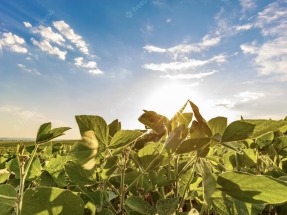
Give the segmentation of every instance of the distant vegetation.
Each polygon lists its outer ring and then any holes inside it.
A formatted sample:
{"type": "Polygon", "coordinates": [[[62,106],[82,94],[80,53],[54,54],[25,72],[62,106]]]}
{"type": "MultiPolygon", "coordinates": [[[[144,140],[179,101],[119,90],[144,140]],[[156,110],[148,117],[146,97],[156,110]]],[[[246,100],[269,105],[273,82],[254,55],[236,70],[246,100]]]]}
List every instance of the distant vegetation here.
{"type": "Polygon", "coordinates": [[[16,214],[20,215],[43,214],[81,215],[86,214],[97,214],[104,215],[121,214],[168,215],[175,214],[230,215],[287,214],[287,120],[261,120],[243,119],[227,124],[227,119],[221,116],[205,121],[195,104],[189,101],[170,119],[153,111],[145,111],[138,120],[146,126],[146,130],[122,130],[120,121],[115,120],[109,124],[100,116],[84,115],[75,116],[83,140],[75,141],[60,141],[50,142],[55,138],[61,136],[69,127],[52,128],[51,123],[46,123],[40,126],[35,140],[29,144],[17,141],[13,146],[2,140],[0,144],[0,215],[16,214]],[[193,112],[186,112],[186,106],[190,106],[193,112]]]}

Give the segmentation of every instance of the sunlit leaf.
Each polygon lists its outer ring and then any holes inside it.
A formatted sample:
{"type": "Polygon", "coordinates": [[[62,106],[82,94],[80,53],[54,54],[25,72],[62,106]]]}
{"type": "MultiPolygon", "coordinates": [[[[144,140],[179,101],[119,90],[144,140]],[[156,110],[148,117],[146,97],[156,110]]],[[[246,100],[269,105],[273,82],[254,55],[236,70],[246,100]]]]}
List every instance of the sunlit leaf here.
{"type": "Polygon", "coordinates": [[[36,144],[38,144],[42,143],[47,142],[57,137],[64,135],[64,132],[72,128],[66,127],[62,127],[51,129],[51,122],[48,123],[42,124],[39,129],[37,133],[36,142],[36,144]]]}
{"type": "Polygon", "coordinates": [[[121,130],[116,133],[111,140],[109,147],[110,148],[114,148],[112,149],[123,147],[130,144],[134,143],[135,140],[143,134],[139,131],[135,130],[121,130]]]}
{"type": "Polygon", "coordinates": [[[150,204],[143,199],[137,196],[131,196],[126,199],[125,204],[130,208],[135,211],[145,215],[154,215],[156,211],[155,210],[150,204]]]}
{"type": "Polygon", "coordinates": [[[145,125],[150,128],[156,133],[159,135],[161,135],[165,133],[166,128],[166,124],[167,124],[169,120],[164,116],[156,113],[157,112],[144,110],[144,114],[141,115],[138,120],[145,125]]]}
{"type": "Polygon", "coordinates": [[[282,181],[268,176],[258,175],[254,175],[246,173],[240,172],[226,172],[219,175],[217,182],[220,186],[219,189],[230,196],[244,202],[255,204],[279,204],[283,203],[287,201],[286,197],[287,189],[287,182],[282,181]]]}
{"type": "Polygon", "coordinates": [[[53,214],[70,215],[72,211],[72,215],[83,215],[84,211],[84,203],[82,199],[78,196],[70,191],[57,188],[38,187],[36,188],[29,188],[25,191],[23,199],[23,204],[22,215],[30,215],[32,214],[47,215],[53,214]]]}

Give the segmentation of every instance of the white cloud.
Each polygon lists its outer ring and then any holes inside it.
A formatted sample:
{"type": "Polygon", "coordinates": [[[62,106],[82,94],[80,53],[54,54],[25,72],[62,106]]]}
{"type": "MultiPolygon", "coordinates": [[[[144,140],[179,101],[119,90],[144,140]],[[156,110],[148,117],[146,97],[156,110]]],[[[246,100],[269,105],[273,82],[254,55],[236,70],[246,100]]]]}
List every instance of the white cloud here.
{"type": "Polygon", "coordinates": [[[25,43],[25,40],[22,38],[10,32],[8,33],[3,33],[2,36],[4,37],[0,38],[0,50],[4,48],[5,48],[11,51],[11,52],[22,53],[26,53],[28,52],[26,48],[24,47],[25,43]]]}
{"type": "Polygon", "coordinates": [[[232,27],[237,31],[245,31],[250,29],[254,27],[253,26],[252,24],[247,24],[243,25],[240,25],[232,27]]]}
{"type": "Polygon", "coordinates": [[[255,92],[245,91],[243,92],[238,93],[240,94],[235,95],[235,98],[238,98],[240,103],[248,102],[251,101],[259,99],[259,98],[264,96],[264,93],[255,92]]]}
{"type": "Polygon", "coordinates": [[[174,58],[172,59],[176,59],[181,58],[179,59],[185,58],[185,55],[191,53],[198,53],[208,49],[209,48],[213,46],[215,46],[219,44],[221,40],[220,36],[212,36],[208,34],[203,37],[199,43],[187,44],[186,43],[180,44],[177,45],[169,48],[162,48],[151,45],[147,45],[143,47],[146,50],[150,53],[154,52],[155,53],[165,53],[169,54],[174,58]]]}
{"type": "Polygon", "coordinates": [[[240,46],[244,54],[251,54],[255,56],[253,62],[253,63],[257,70],[260,75],[275,75],[277,80],[286,80],[287,74],[287,12],[286,8],[287,4],[287,1],[276,1],[266,6],[262,12],[259,12],[254,23],[254,26],[260,29],[263,36],[266,37],[265,41],[261,44],[251,43],[253,44],[243,44],[240,46]]]}
{"type": "Polygon", "coordinates": [[[65,39],[64,38],[61,34],[54,32],[51,27],[46,27],[42,25],[41,25],[37,27],[33,27],[30,23],[24,22],[25,27],[29,28],[32,31],[30,32],[36,33],[41,35],[44,40],[48,40],[49,41],[57,44],[60,45],[64,46],[65,39]]]}
{"type": "Polygon", "coordinates": [[[89,52],[88,47],[86,43],[82,38],[82,37],[74,32],[74,31],[68,24],[63,21],[55,21],[54,23],[53,21],[53,26],[65,37],[69,40],[83,53],[87,55],[89,54],[89,52]]]}
{"type": "Polygon", "coordinates": [[[171,18],[167,18],[166,21],[166,23],[168,23],[172,22],[172,19],[171,18]]]}
{"type": "Polygon", "coordinates": [[[240,3],[242,7],[242,11],[245,12],[249,10],[253,10],[252,9],[256,8],[256,5],[254,0],[240,0],[240,3]]]}
{"type": "Polygon", "coordinates": [[[250,102],[251,101],[253,101],[265,96],[265,94],[260,92],[244,91],[232,96],[235,98],[231,99],[220,99],[214,102],[214,105],[217,106],[221,106],[227,108],[233,108],[237,105],[250,102]]]}
{"type": "Polygon", "coordinates": [[[55,55],[58,56],[59,59],[63,60],[67,59],[66,58],[67,51],[62,51],[57,47],[53,47],[48,40],[44,40],[40,42],[36,40],[33,38],[31,38],[31,41],[34,45],[39,47],[42,51],[47,53],[51,55],[55,55]]]}
{"type": "Polygon", "coordinates": [[[78,57],[74,59],[74,63],[77,67],[87,69],[89,73],[97,75],[99,74],[103,74],[103,70],[102,72],[98,67],[96,62],[94,61],[92,61],[84,62],[84,58],[82,57],[78,57]]]}
{"type": "Polygon", "coordinates": [[[0,112],[10,113],[19,117],[26,120],[33,120],[42,122],[47,120],[47,118],[43,115],[45,114],[40,113],[35,111],[27,110],[21,107],[10,105],[2,105],[4,106],[0,106],[0,112]]]}
{"type": "Polygon", "coordinates": [[[160,53],[164,53],[168,50],[165,49],[150,45],[147,45],[143,47],[146,51],[147,50],[148,53],[153,53],[151,52],[160,53]]]}
{"type": "Polygon", "coordinates": [[[143,68],[155,71],[166,72],[179,72],[204,66],[205,65],[213,62],[220,63],[218,64],[226,62],[226,56],[222,54],[218,55],[206,60],[186,59],[185,61],[174,61],[169,63],[151,64],[147,64],[143,65],[143,68]]]}
{"type": "Polygon", "coordinates": [[[17,65],[22,71],[33,74],[40,75],[40,74],[37,70],[33,69],[31,69],[27,68],[24,64],[17,64],[17,65]]]}
{"type": "Polygon", "coordinates": [[[159,77],[166,78],[173,80],[177,80],[186,79],[186,80],[193,79],[201,79],[201,78],[209,76],[214,74],[218,71],[213,71],[209,72],[193,74],[179,74],[173,75],[167,74],[169,75],[163,75],[159,77]]]}

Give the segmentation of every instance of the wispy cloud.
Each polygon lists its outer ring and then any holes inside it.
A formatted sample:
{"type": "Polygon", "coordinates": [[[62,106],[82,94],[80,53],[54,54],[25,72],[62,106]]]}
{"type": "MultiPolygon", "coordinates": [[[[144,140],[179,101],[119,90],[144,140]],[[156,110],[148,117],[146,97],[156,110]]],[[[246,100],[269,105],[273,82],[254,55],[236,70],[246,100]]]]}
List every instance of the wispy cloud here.
{"type": "Polygon", "coordinates": [[[240,0],[240,3],[242,7],[242,12],[245,12],[253,9],[256,8],[256,5],[254,0],[240,0]]]}
{"type": "Polygon", "coordinates": [[[69,40],[84,54],[88,55],[89,53],[88,45],[86,43],[81,36],[75,33],[74,31],[66,22],[62,21],[55,21],[54,23],[53,21],[53,26],[65,37],[69,40]]]}
{"type": "Polygon", "coordinates": [[[8,33],[4,33],[2,34],[2,38],[0,38],[0,50],[2,50],[4,48],[12,52],[21,53],[27,53],[28,51],[26,47],[25,46],[25,41],[24,39],[20,37],[15,34],[13,34],[10,32],[8,33]]]}
{"type": "Polygon", "coordinates": [[[87,69],[89,73],[97,75],[102,74],[103,74],[103,70],[102,72],[98,67],[96,62],[94,61],[92,61],[84,62],[84,58],[83,57],[79,57],[74,59],[74,63],[77,67],[87,69]]]}
{"type": "Polygon", "coordinates": [[[225,99],[220,99],[216,101],[215,101],[214,105],[216,106],[220,106],[226,108],[233,108],[238,105],[241,104],[247,103],[258,99],[265,96],[265,94],[260,92],[244,91],[234,95],[233,98],[229,99],[223,98],[225,99]]]}
{"type": "Polygon", "coordinates": [[[226,55],[221,54],[206,60],[188,59],[184,60],[186,61],[175,61],[167,63],[163,63],[155,64],[154,63],[148,64],[143,65],[143,68],[155,71],[166,72],[181,72],[196,68],[200,67],[213,62],[220,63],[218,64],[226,62],[226,55]]]}
{"type": "Polygon", "coordinates": [[[166,78],[173,80],[179,80],[186,79],[184,80],[195,79],[201,79],[208,76],[215,74],[217,72],[215,69],[214,71],[208,72],[199,73],[191,74],[178,74],[172,75],[170,74],[166,75],[162,75],[159,77],[166,78]]]}
{"type": "Polygon", "coordinates": [[[40,74],[36,69],[32,69],[28,68],[23,64],[17,64],[17,65],[22,71],[32,74],[40,75],[40,74]]]}
{"type": "Polygon", "coordinates": [[[208,34],[203,37],[199,43],[186,44],[186,43],[179,44],[175,46],[167,48],[163,48],[152,45],[147,45],[143,47],[148,53],[166,53],[171,55],[175,59],[181,58],[184,55],[191,53],[198,53],[204,51],[213,46],[215,46],[219,44],[221,40],[220,36],[212,36],[208,34]]]}
{"type": "Polygon", "coordinates": [[[247,54],[251,54],[255,56],[253,62],[254,66],[256,67],[259,74],[267,76],[274,75],[271,77],[277,76],[277,80],[287,80],[287,23],[287,11],[285,10],[287,5],[287,1],[278,1],[271,3],[261,12],[259,12],[253,25],[261,30],[262,36],[266,37],[265,42],[261,44],[254,43],[245,43],[240,46],[243,53],[247,54]]]}

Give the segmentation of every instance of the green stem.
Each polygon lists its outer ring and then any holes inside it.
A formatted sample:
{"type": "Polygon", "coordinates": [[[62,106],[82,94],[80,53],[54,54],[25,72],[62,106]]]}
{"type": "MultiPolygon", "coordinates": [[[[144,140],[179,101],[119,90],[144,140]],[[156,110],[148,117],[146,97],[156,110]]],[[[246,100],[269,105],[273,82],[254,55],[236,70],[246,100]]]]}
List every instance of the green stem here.
{"type": "Polygon", "coordinates": [[[17,156],[18,166],[19,164],[20,176],[20,181],[18,197],[17,214],[17,215],[21,215],[23,203],[23,198],[25,186],[25,181],[27,177],[28,173],[34,158],[36,155],[38,147],[38,145],[35,145],[35,147],[33,151],[29,160],[28,161],[26,168],[25,167],[25,162],[23,162],[21,161],[19,156],[17,156]]]}
{"type": "Polygon", "coordinates": [[[17,201],[18,200],[17,197],[14,197],[2,195],[0,193],[0,200],[1,198],[4,199],[9,200],[13,200],[17,201]]]}
{"type": "Polygon", "coordinates": [[[194,161],[194,160],[196,157],[195,155],[183,168],[179,173],[178,176],[179,177],[187,170],[194,161]]]}
{"type": "Polygon", "coordinates": [[[193,166],[190,177],[187,183],[182,196],[178,209],[179,212],[180,208],[182,208],[184,204],[185,198],[186,193],[189,188],[189,186],[191,182],[194,177],[195,168],[198,160],[198,157],[196,157],[196,159],[193,165],[193,166]]]}
{"type": "Polygon", "coordinates": [[[127,156],[124,151],[123,158],[124,160],[120,170],[121,170],[121,174],[120,191],[120,213],[123,214],[124,210],[124,203],[126,191],[125,188],[125,173],[127,161],[127,156]]]}
{"type": "Polygon", "coordinates": [[[176,176],[175,185],[175,197],[178,197],[179,191],[178,192],[179,184],[178,169],[179,155],[177,155],[175,159],[175,164],[174,162],[175,168],[175,178],[176,176]]]}

